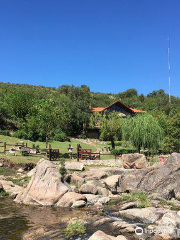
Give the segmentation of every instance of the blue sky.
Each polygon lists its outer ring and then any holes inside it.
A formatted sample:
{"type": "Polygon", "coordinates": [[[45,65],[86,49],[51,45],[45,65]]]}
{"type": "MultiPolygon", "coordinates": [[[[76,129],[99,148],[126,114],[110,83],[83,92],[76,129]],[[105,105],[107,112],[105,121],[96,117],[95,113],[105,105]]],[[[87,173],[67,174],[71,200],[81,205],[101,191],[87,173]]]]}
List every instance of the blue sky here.
{"type": "Polygon", "coordinates": [[[24,83],[57,87],[63,84],[71,84],[78,85],[85,84],[89,86],[92,91],[99,92],[108,92],[117,93],[125,90],[128,88],[136,88],[138,92],[146,94],[154,90],[162,88],[168,92],[168,64],[167,53],[168,43],[167,38],[170,37],[171,41],[171,61],[172,69],[171,73],[172,83],[172,94],[176,96],[180,96],[180,69],[179,65],[180,61],[180,0],[5,0],[7,1],[0,0],[0,81],[4,82],[19,83],[24,83]]]}

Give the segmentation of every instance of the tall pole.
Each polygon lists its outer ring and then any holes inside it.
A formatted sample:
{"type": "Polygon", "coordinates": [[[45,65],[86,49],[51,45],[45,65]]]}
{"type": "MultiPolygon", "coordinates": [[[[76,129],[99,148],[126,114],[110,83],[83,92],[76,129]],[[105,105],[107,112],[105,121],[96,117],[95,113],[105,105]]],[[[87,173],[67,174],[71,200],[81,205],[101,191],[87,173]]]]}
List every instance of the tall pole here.
{"type": "Polygon", "coordinates": [[[170,58],[170,38],[168,38],[169,43],[168,50],[168,61],[169,75],[169,105],[171,102],[171,76],[170,73],[171,75],[170,69],[171,71],[170,58]]]}

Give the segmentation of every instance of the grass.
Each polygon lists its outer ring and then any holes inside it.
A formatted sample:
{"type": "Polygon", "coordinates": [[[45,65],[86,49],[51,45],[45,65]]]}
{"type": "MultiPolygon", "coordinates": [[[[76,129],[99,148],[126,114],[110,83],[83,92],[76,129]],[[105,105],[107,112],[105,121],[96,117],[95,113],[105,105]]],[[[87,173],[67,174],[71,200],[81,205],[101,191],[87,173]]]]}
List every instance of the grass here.
{"type": "Polygon", "coordinates": [[[84,225],[79,221],[77,221],[73,223],[69,223],[66,227],[64,231],[65,237],[68,238],[76,235],[83,234],[85,233],[86,229],[84,225]]]}
{"type": "Polygon", "coordinates": [[[180,207],[175,205],[176,204],[171,203],[166,200],[162,200],[158,203],[163,207],[164,207],[168,206],[171,210],[177,211],[180,211],[180,207]]]}
{"type": "Polygon", "coordinates": [[[136,201],[138,202],[137,206],[138,208],[142,208],[151,206],[151,201],[147,193],[143,192],[133,192],[128,195],[125,195],[121,196],[121,201],[136,201]]]}
{"type": "Polygon", "coordinates": [[[0,175],[7,176],[12,176],[16,174],[14,173],[16,173],[14,169],[6,167],[0,167],[0,175]]]}
{"type": "Polygon", "coordinates": [[[25,187],[28,185],[30,178],[30,177],[19,178],[15,178],[9,177],[5,179],[8,181],[12,181],[14,184],[25,187]]]}

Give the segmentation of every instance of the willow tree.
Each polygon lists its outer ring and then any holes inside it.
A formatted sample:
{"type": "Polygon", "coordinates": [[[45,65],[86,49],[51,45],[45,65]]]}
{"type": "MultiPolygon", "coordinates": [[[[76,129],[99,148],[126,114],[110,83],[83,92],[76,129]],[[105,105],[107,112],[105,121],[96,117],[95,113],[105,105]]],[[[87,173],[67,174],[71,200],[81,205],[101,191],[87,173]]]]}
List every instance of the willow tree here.
{"type": "Polygon", "coordinates": [[[122,117],[118,115],[119,114],[115,112],[109,113],[105,112],[102,114],[98,114],[98,113],[92,116],[91,117],[90,121],[90,125],[93,129],[94,126],[99,126],[100,130],[100,139],[102,140],[106,140],[111,141],[112,148],[114,149],[115,147],[115,141],[121,139],[121,127],[122,117]]]}
{"type": "Polygon", "coordinates": [[[159,124],[157,119],[156,119],[150,115],[143,115],[141,116],[133,117],[126,119],[124,119],[122,127],[122,136],[123,140],[130,141],[138,150],[140,153],[141,148],[146,148],[155,152],[158,150],[162,143],[163,137],[163,131],[159,124]]]}

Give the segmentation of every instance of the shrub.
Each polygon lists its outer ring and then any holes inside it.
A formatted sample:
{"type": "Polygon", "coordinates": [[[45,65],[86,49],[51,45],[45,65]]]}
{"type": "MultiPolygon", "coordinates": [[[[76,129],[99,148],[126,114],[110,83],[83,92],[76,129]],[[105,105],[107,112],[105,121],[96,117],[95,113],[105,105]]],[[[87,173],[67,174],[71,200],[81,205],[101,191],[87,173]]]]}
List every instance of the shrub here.
{"type": "Polygon", "coordinates": [[[56,130],[54,137],[54,140],[57,141],[62,142],[66,141],[67,137],[66,133],[60,130],[56,130]]]}
{"type": "Polygon", "coordinates": [[[9,130],[1,130],[0,128],[0,135],[9,136],[10,136],[10,134],[9,130]]]}
{"type": "Polygon", "coordinates": [[[25,131],[23,130],[19,130],[13,133],[13,135],[14,137],[22,139],[22,138],[26,139],[27,137],[27,135],[25,131]]]}
{"type": "Polygon", "coordinates": [[[111,150],[111,154],[115,155],[119,155],[131,153],[135,153],[138,151],[135,149],[125,149],[121,148],[123,149],[113,149],[111,150]]]}
{"type": "Polygon", "coordinates": [[[69,223],[64,231],[66,237],[68,238],[72,236],[74,236],[80,234],[84,234],[86,230],[85,226],[79,221],[77,221],[73,223],[69,223]]]}
{"type": "Polygon", "coordinates": [[[60,174],[64,177],[67,172],[65,166],[65,159],[63,158],[61,158],[60,161],[61,166],[59,170],[60,174]]]}

